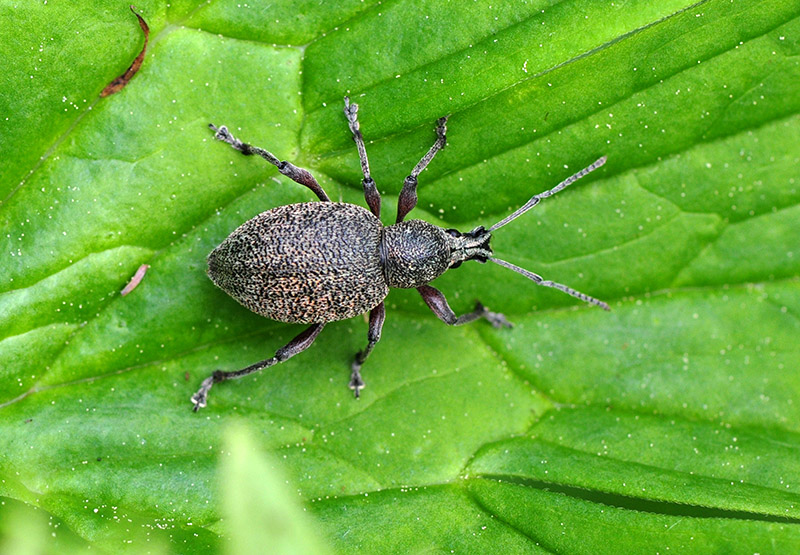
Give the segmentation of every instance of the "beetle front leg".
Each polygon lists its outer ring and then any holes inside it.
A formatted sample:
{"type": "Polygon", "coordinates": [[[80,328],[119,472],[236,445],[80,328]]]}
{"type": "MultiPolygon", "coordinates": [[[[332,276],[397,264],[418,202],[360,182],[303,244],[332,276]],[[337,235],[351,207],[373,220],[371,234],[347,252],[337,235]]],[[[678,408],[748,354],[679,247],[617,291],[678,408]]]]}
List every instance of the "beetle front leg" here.
{"type": "Polygon", "coordinates": [[[385,319],[385,306],[383,301],[370,311],[368,335],[368,344],[365,349],[357,353],[351,367],[352,372],[349,386],[354,392],[356,398],[360,397],[360,391],[365,385],[360,373],[361,367],[372,351],[374,347],[380,339],[382,329],[385,319]]]}
{"type": "Polygon", "coordinates": [[[402,222],[406,215],[416,206],[418,198],[417,195],[418,176],[427,166],[433,159],[437,152],[444,148],[446,141],[446,125],[449,115],[438,119],[436,131],[437,138],[433,145],[404,180],[404,184],[398,199],[398,210],[396,219],[396,223],[402,222]]]}
{"type": "Polygon", "coordinates": [[[358,105],[354,103],[350,103],[349,97],[345,96],[344,99],[345,104],[344,109],[352,135],[358,151],[361,166],[364,177],[362,182],[366,201],[372,213],[379,219],[380,215],[381,198],[374,181],[370,174],[369,164],[363,137],[357,117],[358,105]]]}
{"type": "Polygon", "coordinates": [[[431,286],[424,285],[417,288],[425,302],[438,318],[447,324],[457,326],[465,324],[481,318],[488,320],[494,328],[509,327],[514,327],[503,314],[490,311],[478,301],[474,310],[470,312],[457,317],[449,305],[443,293],[431,286]]]}
{"type": "Polygon", "coordinates": [[[220,382],[239,378],[282,362],[303,351],[310,347],[324,326],[324,322],[311,326],[298,335],[283,347],[279,349],[273,357],[247,367],[241,370],[228,372],[217,370],[210,376],[203,381],[199,390],[190,398],[194,405],[193,409],[195,412],[206,406],[208,393],[213,385],[220,382]]]}
{"type": "Polygon", "coordinates": [[[289,162],[280,160],[268,151],[262,148],[245,143],[231,135],[227,127],[223,125],[218,128],[212,124],[209,124],[209,128],[215,132],[214,138],[227,143],[233,148],[246,155],[251,155],[255,154],[260,156],[267,161],[277,167],[278,171],[299,184],[304,185],[316,194],[321,201],[330,201],[330,199],[322,188],[308,170],[297,167],[289,162]]]}

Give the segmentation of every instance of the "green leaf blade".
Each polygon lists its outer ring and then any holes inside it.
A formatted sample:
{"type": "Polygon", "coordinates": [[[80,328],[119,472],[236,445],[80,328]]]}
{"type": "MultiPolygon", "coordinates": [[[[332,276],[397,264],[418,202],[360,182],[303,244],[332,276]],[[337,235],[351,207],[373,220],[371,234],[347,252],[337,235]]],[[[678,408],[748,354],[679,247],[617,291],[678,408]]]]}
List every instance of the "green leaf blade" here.
{"type": "MultiPolygon", "coordinates": [[[[98,101],[96,94],[138,54],[141,36],[126,4],[102,3],[95,11],[48,5],[25,7],[19,27],[23,48],[7,52],[11,70],[0,75],[0,104],[7,118],[0,143],[7,164],[0,178],[0,450],[0,497],[48,513],[66,539],[36,544],[110,551],[218,552],[231,547],[232,531],[249,542],[258,532],[242,514],[295,504],[266,494],[277,475],[312,517],[296,530],[314,529],[337,551],[445,550],[498,552],[797,551],[798,356],[798,174],[800,11],[790,0],[629,3],[607,7],[584,1],[457,5],[429,1],[249,4],[177,2],[137,6],[151,25],[151,42],[141,70],[121,92],[98,101]],[[315,197],[257,157],[245,157],[214,139],[207,124],[226,125],[238,137],[312,171],[333,200],[364,204],[360,165],[341,109],[345,93],[357,103],[373,174],[383,195],[383,221],[392,222],[402,180],[433,142],[435,119],[449,113],[447,146],[421,175],[416,217],[463,230],[489,225],[603,154],[609,163],[498,232],[491,245],[497,256],[609,302],[609,314],[490,264],[465,264],[435,282],[459,314],[479,301],[508,315],[515,328],[495,330],[483,322],[453,329],[438,321],[413,290],[390,293],[382,339],[362,371],[368,386],[357,401],[346,386],[354,353],[366,346],[367,318],[330,323],[308,351],[267,371],[213,387],[207,408],[194,414],[189,398],[212,371],[239,369],[270,356],[302,330],[250,314],[206,278],[206,255],[237,226],[266,209],[315,197]],[[231,420],[243,422],[250,436],[232,447],[224,438],[231,420]],[[131,295],[117,295],[142,263],[151,266],[131,295]],[[53,48],[36,51],[44,28],[52,28],[53,48]],[[220,463],[237,450],[236,466],[220,463]]],[[[0,7],[0,20],[23,13],[0,7]]]]}

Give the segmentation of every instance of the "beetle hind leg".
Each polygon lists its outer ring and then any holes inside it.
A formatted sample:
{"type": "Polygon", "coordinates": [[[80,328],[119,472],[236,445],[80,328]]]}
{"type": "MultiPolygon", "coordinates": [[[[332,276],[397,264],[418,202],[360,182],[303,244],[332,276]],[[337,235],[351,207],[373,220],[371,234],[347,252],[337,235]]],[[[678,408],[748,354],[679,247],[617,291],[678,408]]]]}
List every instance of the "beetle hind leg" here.
{"type": "Polygon", "coordinates": [[[213,385],[220,382],[239,378],[258,371],[284,361],[305,350],[311,346],[325,324],[319,323],[311,326],[298,335],[282,348],[278,349],[273,357],[257,363],[240,370],[227,372],[219,370],[214,371],[211,375],[203,381],[200,388],[191,398],[195,412],[206,406],[208,394],[213,385]]]}
{"type": "Polygon", "coordinates": [[[360,398],[360,391],[365,385],[360,373],[361,367],[379,340],[380,340],[383,324],[385,320],[385,306],[383,301],[370,311],[368,337],[368,343],[364,350],[358,352],[351,366],[351,376],[349,386],[354,392],[356,398],[360,398]]]}
{"type": "Polygon", "coordinates": [[[270,152],[262,148],[245,143],[233,136],[229,131],[227,127],[223,125],[218,128],[214,124],[209,124],[209,128],[215,133],[214,138],[221,141],[228,143],[231,147],[245,155],[251,155],[255,154],[261,157],[271,164],[277,167],[278,171],[299,184],[304,185],[317,195],[321,201],[330,201],[330,199],[322,188],[310,172],[302,168],[296,166],[287,161],[281,161],[270,152]]]}

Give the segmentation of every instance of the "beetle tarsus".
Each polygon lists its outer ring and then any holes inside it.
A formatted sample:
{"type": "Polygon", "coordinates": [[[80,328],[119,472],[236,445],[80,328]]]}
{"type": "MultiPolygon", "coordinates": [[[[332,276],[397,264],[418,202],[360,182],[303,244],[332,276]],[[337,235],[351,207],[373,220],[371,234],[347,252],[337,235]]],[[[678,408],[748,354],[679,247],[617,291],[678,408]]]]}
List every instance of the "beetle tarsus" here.
{"type": "Polygon", "coordinates": [[[509,328],[513,328],[513,323],[506,318],[504,314],[496,312],[492,312],[478,301],[474,310],[482,312],[482,317],[486,319],[494,328],[499,329],[504,327],[509,328]]]}
{"type": "Polygon", "coordinates": [[[364,388],[365,384],[360,374],[360,369],[361,365],[354,361],[352,368],[351,378],[349,383],[349,387],[353,390],[356,399],[360,398],[360,390],[364,388]]]}
{"type": "Polygon", "coordinates": [[[210,122],[209,127],[214,133],[214,138],[221,141],[229,144],[237,150],[242,150],[244,143],[243,143],[231,135],[227,127],[224,125],[217,127],[210,122]]]}
{"type": "Polygon", "coordinates": [[[196,412],[201,408],[206,407],[208,393],[209,391],[216,381],[215,378],[218,371],[217,371],[203,381],[200,388],[191,398],[193,405],[193,411],[196,412]]]}

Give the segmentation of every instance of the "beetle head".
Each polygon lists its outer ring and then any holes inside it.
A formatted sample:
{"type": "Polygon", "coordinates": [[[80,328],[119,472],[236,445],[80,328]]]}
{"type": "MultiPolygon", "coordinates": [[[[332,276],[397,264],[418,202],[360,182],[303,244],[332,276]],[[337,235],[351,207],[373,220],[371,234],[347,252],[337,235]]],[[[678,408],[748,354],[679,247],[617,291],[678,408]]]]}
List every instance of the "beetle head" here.
{"type": "Polygon", "coordinates": [[[451,260],[449,268],[458,268],[464,261],[471,260],[475,260],[484,263],[491,258],[492,252],[490,245],[491,233],[482,226],[478,226],[470,232],[464,233],[454,229],[450,229],[444,230],[450,238],[451,260]]]}

